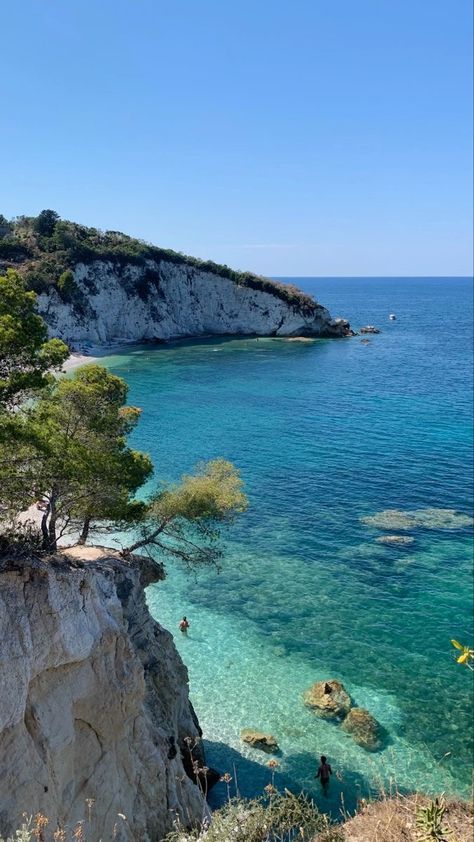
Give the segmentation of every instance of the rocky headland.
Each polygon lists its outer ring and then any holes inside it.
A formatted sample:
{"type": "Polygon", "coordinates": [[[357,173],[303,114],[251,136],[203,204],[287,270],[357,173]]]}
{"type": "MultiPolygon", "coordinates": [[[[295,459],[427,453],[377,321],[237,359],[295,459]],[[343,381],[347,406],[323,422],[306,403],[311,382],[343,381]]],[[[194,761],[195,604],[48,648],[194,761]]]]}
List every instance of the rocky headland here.
{"type": "Polygon", "coordinates": [[[158,341],[212,335],[245,335],[291,337],[343,337],[353,334],[346,319],[333,319],[326,308],[298,289],[249,272],[241,272],[210,261],[205,261],[151,245],[117,232],[103,232],[60,219],[53,211],[45,211],[36,218],[20,217],[0,228],[0,270],[14,268],[23,276],[28,287],[38,294],[37,308],[47,323],[51,335],[60,338],[76,350],[88,342],[98,346],[129,342],[158,341]]]}
{"type": "Polygon", "coordinates": [[[128,265],[119,267],[111,261],[95,261],[89,265],[78,263],[74,268],[74,282],[83,302],[80,308],[64,300],[55,288],[39,295],[37,308],[47,323],[51,333],[76,348],[86,342],[101,344],[164,340],[212,335],[308,336],[325,337],[340,337],[347,334],[350,325],[344,320],[333,320],[327,309],[317,303],[307,304],[290,303],[272,292],[246,287],[208,271],[173,263],[150,261],[143,267],[128,265]],[[142,293],[144,281],[146,285],[146,294],[142,293]]]}

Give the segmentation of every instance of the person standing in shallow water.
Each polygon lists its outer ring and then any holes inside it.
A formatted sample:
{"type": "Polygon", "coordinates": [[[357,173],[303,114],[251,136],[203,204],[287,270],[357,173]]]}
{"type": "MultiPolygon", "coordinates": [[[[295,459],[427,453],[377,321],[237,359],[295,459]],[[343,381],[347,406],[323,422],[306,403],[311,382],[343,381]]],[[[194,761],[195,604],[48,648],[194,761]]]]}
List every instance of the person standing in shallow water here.
{"type": "Polygon", "coordinates": [[[180,622],[179,625],[180,632],[187,633],[188,630],[190,626],[189,621],[188,623],[187,619],[185,615],[180,622]]]}
{"type": "Polygon", "coordinates": [[[321,784],[324,794],[327,795],[328,791],[330,777],[332,774],[332,769],[329,763],[327,763],[327,759],[324,755],[320,757],[320,763],[316,776],[315,774],[316,779],[320,779],[321,784]]]}

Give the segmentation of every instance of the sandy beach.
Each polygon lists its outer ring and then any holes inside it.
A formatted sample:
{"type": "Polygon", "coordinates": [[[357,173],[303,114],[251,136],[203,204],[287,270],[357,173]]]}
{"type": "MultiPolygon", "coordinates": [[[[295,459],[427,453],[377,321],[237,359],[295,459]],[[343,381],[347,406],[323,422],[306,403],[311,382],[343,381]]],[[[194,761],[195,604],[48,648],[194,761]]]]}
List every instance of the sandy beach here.
{"type": "Polygon", "coordinates": [[[93,363],[98,361],[99,357],[97,356],[88,355],[77,353],[72,353],[63,364],[62,369],[62,373],[67,373],[75,368],[89,363],[93,363]]]}

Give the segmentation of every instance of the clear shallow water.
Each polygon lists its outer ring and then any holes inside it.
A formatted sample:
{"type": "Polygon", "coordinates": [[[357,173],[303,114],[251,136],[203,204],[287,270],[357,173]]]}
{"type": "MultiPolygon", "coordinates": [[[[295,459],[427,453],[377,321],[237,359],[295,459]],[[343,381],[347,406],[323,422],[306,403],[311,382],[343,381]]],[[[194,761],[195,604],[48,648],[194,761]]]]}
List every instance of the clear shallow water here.
{"type": "MultiPolygon", "coordinates": [[[[347,316],[356,328],[371,322],[383,330],[363,346],[358,338],[297,344],[279,340],[221,339],[135,350],[106,360],[110,367],[129,381],[131,401],[144,409],[132,444],[151,453],[159,476],[174,480],[198,461],[220,455],[233,460],[242,470],[251,506],[229,534],[223,572],[202,571],[195,579],[169,563],[167,581],[148,589],[149,604],[156,619],[173,631],[184,612],[191,621],[190,636],[174,635],[189,672],[192,699],[208,742],[208,763],[232,774],[235,763],[241,793],[256,794],[269,781],[268,756],[242,746],[238,732],[248,726],[271,731],[281,743],[279,782],[314,794],[321,806],[337,811],[342,797],[350,810],[358,797],[394,780],[400,788],[468,795],[471,771],[471,675],[453,662],[450,638],[472,641],[472,538],[468,529],[411,530],[414,542],[405,548],[382,545],[374,539],[384,533],[361,522],[362,517],[387,509],[451,508],[470,514],[472,505],[472,281],[465,279],[296,279],[300,286],[316,295],[336,315],[347,316]],[[338,727],[315,717],[301,703],[301,692],[314,681],[332,677],[342,680],[358,705],[369,708],[390,735],[384,751],[369,755],[338,727]],[[339,776],[332,781],[329,800],[323,799],[313,779],[316,755],[326,753],[339,776]]],[[[213,802],[224,796],[217,786],[213,802]]]]}

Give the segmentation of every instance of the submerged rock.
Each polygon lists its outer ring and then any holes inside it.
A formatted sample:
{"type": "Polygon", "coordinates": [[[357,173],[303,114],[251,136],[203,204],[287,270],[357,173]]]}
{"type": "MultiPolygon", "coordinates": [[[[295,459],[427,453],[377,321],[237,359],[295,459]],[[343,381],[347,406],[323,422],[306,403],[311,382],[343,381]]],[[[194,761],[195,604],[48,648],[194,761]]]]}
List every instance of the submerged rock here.
{"type": "Polygon", "coordinates": [[[304,704],[311,709],[318,715],[324,718],[343,718],[349,711],[351,707],[351,698],[340,681],[334,680],[315,682],[309,689],[304,692],[303,697],[304,704]]]}
{"type": "Polygon", "coordinates": [[[347,715],[342,724],[341,727],[352,736],[355,742],[367,751],[376,751],[382,747],[383,739],[383,730],[381,726],[373,716],[366,709],[360,708],[352,708],[347,715]]]}
{"type": "Polygon", "coordinates": [[[278,751],[279,747],[277,741],[273,735],[264,733],[253,729],[243,729],[241,732],[240,737],[242,741],[250,745],[251,747],[265,751],[269,753],[274,753],[278,751]]]}
{"type": "Polygon", "coordinates": [[[447,509],[428,507],[428,508],[411,511],[405,511],[394,509],[385,510],[369,516],[362,517],[361,521],[369,526],[381,529],[394,530],[410,530],[418,528],[435,529],[455,529],[472,526],[474,522],[472,517],[452,509],[447,509]]]}
{"type": "Polygon", "coordinates": [[[415,539],[411,536],[393,535],[387,535],[375,538],[376,542],[392,545],[400,545],[404,546],[409,545],[413,543],[415,539]]]}

